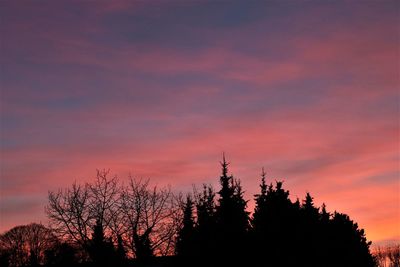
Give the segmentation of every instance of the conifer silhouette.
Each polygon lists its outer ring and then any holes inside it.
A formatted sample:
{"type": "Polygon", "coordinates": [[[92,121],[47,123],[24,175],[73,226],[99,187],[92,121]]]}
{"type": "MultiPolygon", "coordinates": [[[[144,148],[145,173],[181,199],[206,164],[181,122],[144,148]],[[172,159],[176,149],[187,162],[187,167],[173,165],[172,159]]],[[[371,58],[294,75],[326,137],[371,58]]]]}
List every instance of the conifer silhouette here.
{"type": "Polygon", "coordinates": [[[178,238],[176,246],[176,251],[178,256],[185,258],[189,258],[192,256],[194,249],[194,235],[195,225],[193,211],[194,213],[194,204],[191,196],[188,193],[186,200],[184,204],[183,215],[183,224],[178,234],[178,238]]]}
{"type": "Polygon", "coordinates": [[[257,235],[262,234],[263,230],[263,224],[265,223],[267,214],[266,204],[267,196],[267,191],[268,187],[265,180],[266,178],[266,174],[264,170],[264,168],[262,168],[260,190],[261,188],[261,190],[260,194],[256,194],[255,197],[255,209],[251,220],[251,224],[254,232],[257,232],[257,235]]]}
{"type": "Polygon", "coordinates": [[[194,245],[193,250],[191,254],[196,255],[192,258],[196,259],[189,262],[195,266],[204,266],[205,264],[209,264],[209,258],[216,258],[218,249],[216,235],[217,231],[216,214],[215,193],[212,187],[207,185],[203,185],[203,190],[200,194],[196,194],[196,207],[197,221],[195,227],[194,245]]]}
{"type": "MultiPolygon", "coordinates": [[[[324,205],[317,207],[311,194],[307,193],[301,202],[298,198],[292,203],[289,192],[285,190],[281,180],[267,185],[265,169],[261,173],[260,192],[254,195],[255,205],[254,211],[250,220],[247,205],[240,181],[229,174],[228,164],[224,154],[221,164],[220,189],[217,194],[211,186],[204,184],[201,192],[194,191],[194,195],[188,195],[182,205],[168,204],[173,200],[170,189],[157,194],[157,188],[148,191],[148,182],[144,183],[131,181],[130,190],[118,187],[116,180],[111,181],[112,194],[102,194],[111,196],[113,209],[106,221],[96,208],[92,216],[78,217],[93,220],[90,225],[81,224],[82,220],[69,220],[67,225],[78,229],[70,233],[78,233],[81,226],[90,228],[86,238],[81,242],[72,235],[55,236],[59,228],[50,229],[38,224],[15,227],[0,236],[0,266],[26,267],[31,266],[66,267],[151,266],[234,267],[238,266],[271,267],[277,266],[282,267],[302,266],[313,267],[375,267],[375,260],[370,251],[371,242],[367,241],[364,230],[347,215],[338,212],[330,213],[324,205]],[[140,228],[136,227],[128,228],[124,227],[127,221],[133,226],[143,224],[140,228]],[[151,219],[163,213],[163,220],[151,219]],[[176,255],[159,253],[173,250],[176,255]],[[161,245],[171,246],[159,249],[161,245]],[[112,222],[115,226],[106,225],[112,222]],[[176,227],[171,227],[173,221],[176,227]]],[[[65,192],[74,194],[65,196],[63,191],[49,196],[53,209],[63,207],[64,214],[80,216],[80,211],[88,211],[85,206],[79,206],[88,194],[84,194],[88,188],[107,188],[103,186],[94,187],[74,185],[73,190],[65,192]],[[70,204],[63,200],[74,200],[70,204]]],[[[50,213],[52,220],[58,218],[55,213],[50,213]]],[[[97,199],[94,203],[109,203],[97,199]]],[[[104,179],[100,185],[110,184],[104,179]]],[[[98,207],[92,204],[89,208],[98,207]]]]}
{"type": "Polygon", "coordinates": [[[222,172],[220,179],[221,188],[218,194],[219,194],[218,205],[216,210],[217,222],[217,243],[219,246],[219,252],[218,259],[226,264],[230,264],[244,258],[247,250],[245,245],[247,241],[247,232],[249,228],[249,212],[246,211],[247,202],[243,198],[243,191],[239,180],[235,180],[232,175],[228,175],[228,163],[223,154],[223,161],[221,162],[222,172]],[[232,257],[233,254],[237,257],[232,257]]]}
{"type": "Polygon", "coordinates": [[[332,244],[331,266],[352,266],[359,267],[363,266],[367,267],[376,265],[374,259],[369,250],[371,243],[367,241],[364,230],[358,228],[358,224],[353,222],[348,215],[336,212],[335,212],[330,224],[330,229],[332,244]]]}
{"type": "Polygon", "coordinates": [[[115,250],[111,240],[107,239],[104,234],[103,226],[101,220],[97,220],[93,231],[93,235],[89,246],[89,253],[93,263],[96,266],[109,266],[113,260],[115,256],[115,250]]]}

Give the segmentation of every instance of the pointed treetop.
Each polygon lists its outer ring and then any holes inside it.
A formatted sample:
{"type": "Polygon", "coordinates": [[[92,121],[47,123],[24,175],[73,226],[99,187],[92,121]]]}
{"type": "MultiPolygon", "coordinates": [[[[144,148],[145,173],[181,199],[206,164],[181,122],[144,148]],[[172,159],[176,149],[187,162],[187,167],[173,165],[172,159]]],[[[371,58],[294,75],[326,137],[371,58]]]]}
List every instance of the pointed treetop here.
{"type": "Polygon", "coordinates": [[[220,162],[222,167],[222,173],[223,177],[227,177],[228,175],[228,165],[231,164],[227,162],[225,157],[225,153],[223,151],[223,160],[224,161],[220,162]]]}
{"type": "Polygon", "coordinates": [[[323,213],[327,213],[326,209],[326,205],[324,202],[321,207],[323,213]]]}
{"type": "Polygon", "coordinates": [[[314,199],[308,191],[306,194],[305,200],[304,198],[302,207],[309,210],[311,210],[315,209],[314,205],[314,201],[313,201],[314,199]]]}
{"type": "Polygon", "coordinates": [[[313,205],[313,199],[314,199],[310,194],[308,191],[306,194],[305,202],[304,200],[305,204],[313,205]]]}
{"type": "Polygon", "coordinates": [[[262,179],[265,179],[266,175],[266,173],[264,169],[264,167],[262,167],[262,174],[261,172],[262,179]]]}
{"type": "Polygon", "coordinates": [[[223,161],[219,163],[221,163],[221,165],[229,165],[230,163],[226,161],[225,152],[223,152],[223,161]]]}
{"type": "Polygon", "coordinates": [[[266,177],[266,173],[264,169],[264,166],[262,169],[261,178],[262,176],[261,186],[260,184],[261,190],[261,195],[266,195],[267,191],[267,186],[265,181],[266,177]]]}

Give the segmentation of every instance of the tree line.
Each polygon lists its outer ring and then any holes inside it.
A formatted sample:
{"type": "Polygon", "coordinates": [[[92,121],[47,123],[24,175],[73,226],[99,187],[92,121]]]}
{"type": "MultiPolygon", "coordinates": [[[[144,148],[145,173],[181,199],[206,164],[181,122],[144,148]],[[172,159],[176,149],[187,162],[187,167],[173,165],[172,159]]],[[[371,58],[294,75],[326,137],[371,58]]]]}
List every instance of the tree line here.
{"type": "Polygon", "coordinates": [[[400,265],[400,246],[398,243],[397,245],[393,245],[379,246],[375,247],[373,253],[376,259],[377,265],[379,267],[399,267],[400,265]]]}
{"type": "Polygon", "coordinates": [[[243,189],[239,180],[230,175],[228,168],[229,164],[224,157],[221,163],[220,189],[216,192],[210,184],[186,194],[173,193],[170,187],[162,187],[152,186],[148,180],[130,178],[127,185],[120,184],[115,176],[111,177],[108,171],[98,171],[94,182],[83,184],[73,183],[71,187],[53,192],[49,192],[48,203],[45,208],[49,221],[49,227],[37,224],[15,227],[0,236],[0,266],[197,266],[338,266],[366,267],[376,266],[377,260],[371,253],[370,248],[371,242],[367,241],[364,231],[345,214],[337,212],[329,213],[324,204],[320,207],[316,207],[312,197],[308,192],[303,200],[291,201],[289,191],[284,189],[281,181],[267,184],[266,173],[262,170],[260,182],[260,192],[254,196],[255,207],[252,213],[248,211],[243,189]]]}

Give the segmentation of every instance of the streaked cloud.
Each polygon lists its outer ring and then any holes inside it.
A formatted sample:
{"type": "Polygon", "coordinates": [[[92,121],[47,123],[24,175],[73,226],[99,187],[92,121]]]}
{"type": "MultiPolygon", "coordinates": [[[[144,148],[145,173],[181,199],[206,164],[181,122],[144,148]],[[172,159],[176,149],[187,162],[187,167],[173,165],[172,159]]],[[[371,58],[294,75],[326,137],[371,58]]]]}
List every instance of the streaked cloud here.
{"type": "Polygon", "coordinates": [[[399,160],[399,94],[398,5],[395,1],[359,3],[240,3],[176,3],[119,1],[81,2],[74,3],[46,1],[21,5],[17,2],[3,1],[0,5],[2,21],[1,74],[1,226],[2,231],[14,225],[45,219],[42,207],[46,202],[47,191],[70,185],[74,181],[88,181],[94,176],[96,168],[109,168],[124,180],[129,174],[151,178],[158,183],[174,185],[178,190],[190,190],[193,183],[218,183],[220,153],[224,150],[232,162],[232,173],[243,180],[248,200],[258,191],[259,173],[262,166],[266,167],[270,181],[282,178],[294,197],[303,197],[308,190],[316,197],[316,204],[326,203],[329,209],[347,212],[367,231],[367,237],[376,242],[400,237],[399,160]]]}

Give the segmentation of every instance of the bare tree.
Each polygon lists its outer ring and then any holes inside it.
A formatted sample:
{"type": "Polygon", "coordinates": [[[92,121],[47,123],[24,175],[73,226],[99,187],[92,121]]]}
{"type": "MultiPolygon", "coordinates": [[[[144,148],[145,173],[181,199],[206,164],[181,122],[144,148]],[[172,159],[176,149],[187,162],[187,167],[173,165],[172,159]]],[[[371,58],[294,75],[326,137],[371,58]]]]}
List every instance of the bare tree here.
{"type": "Polygon", "coordinates": [[[88,184],[89,192],[89,202],[90,212],[95,219],[96,223],[100,223],[106,232],[113,232],[115,231],[114,227],[118,227],[115,224],[115,218],[118,217],[119,210],[119,206],[120,188],[118,185],[118,180],[116,176],[109,178],[109,170],[105,170],[101,171],[97,171],[96,181],[92,184],[88,184]]]}
{"type": "Polygon", "coordinates": [[[380,267],[386,267],[386,257],[387,259],[386,251],[380,247],[376,247],[373,252],[376,262],[377,266],[380,267]]]}
{"type": "Polygon", "coordinates": [[[86,248],[90,239],[93,220],[94,219],[90,211],[89,194],[89,189],[87,185],[83,186],[79,185],[75,181],[71,188],[61,190],[61,189],[56,192],[49,192],[49,203],[45,209],[50,221],[51,226],[58,235],[69,240],[73,241],[86,248]]]}
{"type": "Polygon", "coordinates": [[[390,267],[399,267],[400,265],[400,244],[392,246],[391,247],[387,247],[389,261],[390,263],[390,267]]]}
{"type": "Polygon", "coordinates": [[[376,263],[378,267],[400,267],[400,244],[395,244],[397,245],[387,245],[383,247],[376,247],[373,252],[374,258],[375,256],[376,263]]]}
{"type": "Polygon", "coordinates": [[[9,266],[24,266],[29,265],[33,266],[45,263],[44,262],[45,252],[53,247],[58,241],[51,231],[41,224],[33,223],[32,224],[20,226],[16,226],[0,236],[0,244],[1,254],[8,254],[8,262],[9,266]]]}
{"type": "Polygon", "coordinates": [[[81,246],[94,261],[96,251],[100,251],[99,247],[109,247],[110,237],[118,247],[127,246],[131,255],[143,259],[158,255],[168,255],[174,252],[175,239],[181,220],[181,210],[179,206],[179,199],[174,196],[169,187],[159,188],[150,186],[149,180],[136,180],[131,178],[127,186],[120,186],[116,177],[109,177],[109,171],[98,171],[94,182],[81,185],[74,183],[71,188],[49,193],[49,203],[46,208],[52,227],[59,236],[81,246]],[[109,244],[99,244],[104,242],[109,244]]]}
{"type": "Polygon", "coordinates": [[[169,187],[163,188],[151,187],[148,180],[137,180],[131,178],[128,186],[123,191],[121,198],[121,207],[126,225],[125,233],[128,241],[128,245],[135,257],[139,259],[145,259],[157,255],[167,255],[173,253],[175,237],[177,229],[176,224],[178,220],[177,216],[180,210],[169,187]]]}
{"type": "Polygon", "coordinates": [[[96,181],[92,184],[79,185],[75,181],[71,188],[66,189],[55,192],[49,192],[49,203],[46,207],[46,213],[50,219],[50,223],[52,227],[58,235],[74,242],[82,247],[87,251],[90,247],[93,234],[95,228],[101,227],[101,233],[111,236],[115,225],[113,221],[116,213],[119,209],[119,189],[117,177],[109,178],[109,170],[97,171],[96,181]]]}

